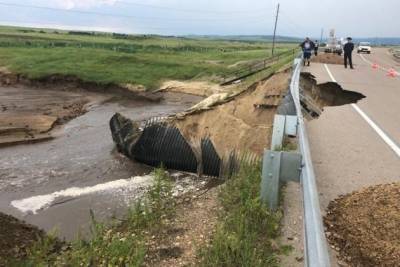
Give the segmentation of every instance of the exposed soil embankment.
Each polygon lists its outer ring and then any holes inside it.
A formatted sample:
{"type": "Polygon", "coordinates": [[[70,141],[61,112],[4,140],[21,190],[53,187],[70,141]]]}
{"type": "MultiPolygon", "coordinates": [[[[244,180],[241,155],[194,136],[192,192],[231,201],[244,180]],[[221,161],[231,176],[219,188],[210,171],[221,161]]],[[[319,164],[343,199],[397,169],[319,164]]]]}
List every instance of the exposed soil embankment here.
{"type": "Polygon", "coordinates": [[[23,75],[13,73],[3,68],[4,69],[0,69],[0,86],[16,86],[21,85],[26,87],[63,91],[76,92],[82,91],[106,94],[117,96],[130,97],[136,100],[159,102],[162,98],[162,94],[145,91],[143,87],[139,86],[134,86],[130,84],[117,85],[112,83],[108,84],[101,84],[94,82],[85,81],[73,75],[67,75],[55,74],[39,78],[29,78],[23,75]]]}
{"type": "Polygon", "coordinates": [[[146,102],[159,102],[162,98],[162,94],[157,94],[149,93],[140,88],[135,88],[130,85],[101,85],[90,82],[85,82],[74,76],[54,75],[37,79],[30,79],[21,75],[12,73],[6,69],[0,68],[0,146],[8,145],[23,142],[29,142],[49,139],[53,137],[53,130],[55,126],[63,124],[85,113],[88,104],[107,100],[117,99],[127,99],[146,102]]]}
{"type": "Polygon", "coordinates": [[[26,250],[35,242],[40,238],[44,236],[44,232],[33,226],[25,223],[11,216],[4,214],[0,212],[0,226],[3,230],[0,233],[0,266],[9,266],[12,264],[8,261],[11,259],[16,259],[23,258],[26,254],[26,250]]]}
{"type": "Polygon", "coordinates": [[[326,234],[330,242],[336,251],[338,251],[342,259],[352,266],[363,266],[367,267],[382,266],[400,266],[400,183],[380,185],[367,188],[363,190],[343,196],[331,202],[328,207],[327,214],[325,218],[326,234]]]}
{"type": "Polygon", "coordinates": [[[84,113],[86,104],[90,102],[93,98],[83,94],[64,92],[60,92],[49,90],[36,90],[20,87],[0,87],[0,145],[11,144],[26,141],[35,141],[52,138],[51,130],[56,126],[64,123],[84,113]]]}
{"type": "Polygon", "coordinates": [[[212,141],[218,153],[222,157],[234,150],[245,152],[252,152],[261,155],[263,151],[268,145],[271,137],[273,120],[277,108],[288,89],[290,72],[287,71],[276,74],[269,79],[258,83],[254,85],[246,91],[224,104],[217,105],[209,110],[205,110],[185,116],[181,119],[175,121],[176,126],[180,129],[182,133],[187,140],[198,140],[207,136],[212,141]]]}

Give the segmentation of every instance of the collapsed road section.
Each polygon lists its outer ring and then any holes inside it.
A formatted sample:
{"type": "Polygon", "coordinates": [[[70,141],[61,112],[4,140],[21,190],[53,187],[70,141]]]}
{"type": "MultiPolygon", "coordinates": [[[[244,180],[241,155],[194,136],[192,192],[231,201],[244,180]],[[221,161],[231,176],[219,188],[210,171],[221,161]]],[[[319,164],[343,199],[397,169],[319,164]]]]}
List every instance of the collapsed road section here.
{"type": "Polygon", "coordinates": [[[229,176],[236,171],[241,160],[252,162],[257,160],[268,145],[272,131],[273,118],[287,91],[289,76],[288,71],[277,74],[267,80],[256,83],[248,89],[225,103],[215,105],[206,110],[193,111],[184,116],[176,116],[159,120],[153,120],[141,125],[119,114],[115,114],[111,119],[110,124],[113,139],[117,146],[118,150],[130,158],[149,165],[158,167],[162,164],[168,168],[197,173],[201,175],[218,177],[229,176]]]}
{"type": "Polygon", "coordinates": [[[324,107],[331,106],[340,106],[356,103],[366,97],[362,94],[354,91],[349,91],[342,88],[338,83],[334,82],[330,82],[318,84],[314,76],[310,73],[306,72],[302,72],[300,78],[300,99],[303,110],[308,119],[314,118],[318,118],[324,110],[324,107]]]}

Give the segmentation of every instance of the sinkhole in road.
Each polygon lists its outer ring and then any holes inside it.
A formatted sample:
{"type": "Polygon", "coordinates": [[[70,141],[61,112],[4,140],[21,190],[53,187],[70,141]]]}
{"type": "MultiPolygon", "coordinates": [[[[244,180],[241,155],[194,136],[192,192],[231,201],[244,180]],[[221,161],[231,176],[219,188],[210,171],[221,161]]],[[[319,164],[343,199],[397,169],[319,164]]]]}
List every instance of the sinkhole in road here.
{"type": "Polygon", "coordinates": [[[349,91],[342,88],[342,86],[335,82],[329,82],[318,84],[315,77],[310,73],[304,72],[306,73],[301,73],[300,82],[300,92],[301,104],[305,112],[308,119],[314,119],[319,117],[322,113],[325,107],[330,106],[339,106],[356,103],[366,97],[362,94],[354,91],[349,91]]]}

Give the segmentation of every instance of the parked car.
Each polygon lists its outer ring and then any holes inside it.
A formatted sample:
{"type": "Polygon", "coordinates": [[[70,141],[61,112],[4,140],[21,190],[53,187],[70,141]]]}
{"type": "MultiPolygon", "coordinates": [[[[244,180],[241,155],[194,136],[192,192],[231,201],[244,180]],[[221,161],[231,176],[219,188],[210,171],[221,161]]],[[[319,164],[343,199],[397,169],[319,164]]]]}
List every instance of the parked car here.
{"type": "Polygon", "coordinates": [[[371,46],[372,45],[368,42],[360,42],[358,47],[357,49],[357,53],[365,53],[370,54],[372,49],[371,46]]]}
{"type": "Polygon", "coordinates": [[[340,55],[338,56],[342,55],[343,51],[343,48],[341,44],[327,44],[325,47],[324,52],[327,53],[332,53],[340,55]]]}

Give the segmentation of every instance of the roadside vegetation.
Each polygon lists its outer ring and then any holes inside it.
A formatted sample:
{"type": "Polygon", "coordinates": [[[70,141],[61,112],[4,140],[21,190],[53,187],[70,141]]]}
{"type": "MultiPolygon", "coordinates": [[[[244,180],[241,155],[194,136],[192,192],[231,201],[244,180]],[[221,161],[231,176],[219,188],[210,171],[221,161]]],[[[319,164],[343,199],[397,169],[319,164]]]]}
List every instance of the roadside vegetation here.
{"type": "MultiPolygon", "coordinates": [[[[149,245],[154,238],[168,232],[176,212],[180,208],[172,194],[172,182],[163,169],[157,169],[154,173],[154,182],[145,196],[131,208],[124,220],[108,224],[97,222],[93,213],[92,215],[93,225],[90,239],[79,238],[70,243],[62,242],[56,238],[56,234],[49,234],[27,249],[27,255],[25,259],[18,261],[11,260],[7,263],[11,266],[147,266],[146,260],[151,258],[149,245]]],[[[275,240],[278,236],[281,216],[281,212],[273,213],[269,212],[266,206],[261,203],[259,196],[259,186],[261,177],[260,165],[248,165],[242,167],[240,172],[221,186],[218,200],[221,207],[216,228],[211,238],[207,244],[198,248],[197,259],[193,259],[191,266],[230,266],[279,266],[278,254],[287,254],[290,248],[278,245],[275,240]]]]}
{"type": "Polygon", "coordinates": [[[244,165],[238,174],[231,179],[222,187],[219,198],[222,208],[221,214],[219,214],[219,222],[210,244],[206,248],[201,248],[199,252],[200,262],[199,266],[218,266],[222,267],[247,266],[279,266],[277,255],[286,252],[290,249],[285,246],[279,246],[274,239],[278,238],[281,216],[281,212],[271,213],[266,206],[262,204],[260,198],[261,166],[244,165]]]}
{"type": "MultiPolygon", "coordinates": [[[[75,76],[85,81],[96,82],[100,84],[128,84],[141,85],[149,89],[157,88],[164,80],[204,80],[220,82],[224,76],[228,76],[233,72],[251,65],[270,56],[271,43],[256,41],[242,41],[214,40],[206,38],[192,39],[188,38],[139,35],[91,34],[85,35],[81,33],[4,27],[0,27],[0,65],[15,73],[22,74],[30,78],[40,78],[56,74],[75,76]]],[[[284,52],[296,46],[289,43],[278,44],[277,53],[284,52]]]]}

